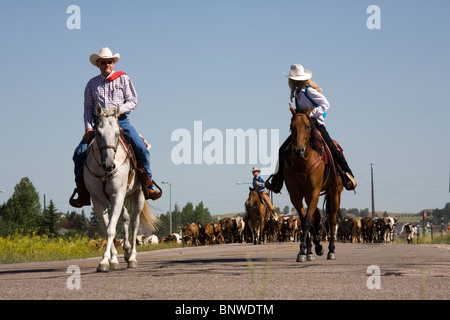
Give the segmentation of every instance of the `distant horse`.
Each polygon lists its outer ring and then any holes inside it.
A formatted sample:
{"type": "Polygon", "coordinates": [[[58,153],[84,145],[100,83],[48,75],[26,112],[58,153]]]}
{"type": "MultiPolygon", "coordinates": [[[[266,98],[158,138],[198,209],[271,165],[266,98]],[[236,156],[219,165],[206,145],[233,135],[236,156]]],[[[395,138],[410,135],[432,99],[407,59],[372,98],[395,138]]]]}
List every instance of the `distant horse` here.
{"type": "Polygon", "coordinates": [[[91,196],[95,212],[102,217],[106,231],[107,241],[105,251],[97,270],[102,272],[117,269],[119,265],[116,249],[113,245],[118,220],[121,215],[124,221],[124,239],[123,246],[125,259],[128,263],[128,268],[137,268],[136,251],[136,239],[141,217],[143,222],[150,230],[155,231],[160,222],[152,213],[142,191],[140,181],[134,173],[131,158],[131,153],[126,144],[120,136],[120,129],[118,119],[120,112],[119,106],[114,110],[104,110],[97,103],[96,112],[98,116],[95,127],[95,138],[87,150],[85,164],[83,172],[86,186],[91,196]],[[129,207],[132,212],[132,240],[130,245],[128,228],[130,217],[124,203],[125,199],[129,203],[129,207]],[[108,202],[111,206],[109,213],[107,207],[108,202]]]}
{"type": "Polygon", "coordinates": [[[270,209],[267,205],[263,203],[259,194],[256,190],[251,187],[248,189],[250,190],[248,199],[245,203],[245,207],[248,218],[248,225],[252,233],[253,244],[260,244],[264,239],[264,227],[270,213],[269,211],[270,209]]]}
{"type": "Polygon", "coordinates": [[[292,106],[289,107],[292,113],[291,126],[291,137],[290,150],[287,151],[284,169],[285,182],[292,203],[299,213],[301,219],[302,233],[302,238],[300,246],[300,250],[297,257],[298,262],[312,261],[314,259],[311,248],[310,229],[314,220],[313,241],[315,245],[315,251],[317,255],[322,255],[324,250],[320,242],[320,212],[318,208],[319,197],[322,190],[326,195],[326,211],[327,213],[330,233],[327,259],[336,259],[335,250],[335,234],[337,219],[337,215],[339,210],[341,194],[343,187],[342,178],[336,173],[331,160],[330,162],[332,166],[324,182],[324,177],[326,169],[324,160],[321,155],[313,146],[316,142],[312,138],[312,134],[316,134],[312,130],[312,125],[309,116],[312,110],[312,108],[304,113],[297,112],[292,106]],[[303,205],[303,201],[304,197],[306,202],[307,208],[306,213],[303,205]]]}

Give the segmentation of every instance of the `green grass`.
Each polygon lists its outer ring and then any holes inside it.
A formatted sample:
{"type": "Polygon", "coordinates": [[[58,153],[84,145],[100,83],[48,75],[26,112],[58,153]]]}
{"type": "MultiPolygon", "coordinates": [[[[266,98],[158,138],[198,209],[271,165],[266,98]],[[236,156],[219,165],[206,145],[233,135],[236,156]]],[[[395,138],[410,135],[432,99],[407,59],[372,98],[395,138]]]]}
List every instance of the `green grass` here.
{"type": "Polygon", "coordinates": [[[99,256],[98,250],[89,245],[87,237],[61,238],[50,238],[46,236],[40,236],[35,233],[31,235],[14,234],[0,239],[0,264],[11,263],[18,263],[43,261],[66,260],[78,258],[85,258],[99,256]]]}
{"type": "MultiPolygon", "coordinates": [[[[433,234],[433,242],[431,239],[431,234],[428,234],[424,236],[420,235],[419,240],[418,244],[450,244],[450,233],[444,234],[441,238],[441,234],[437,232],[433,234]]],[[[407,243],[407,240],[404,238],[399,238],[395,237],[395,243],[407,243]]],[[[413,244],[417,244],[417,236],[414,236],[413,240],[413,244]]]]}
{"type": "MultiPolygon", "coordinates": [[[[79,259],[102,256],[105,248],[98,248],[95,242],[86,237],[79,236],[67,238],[50,238],[46,236],[41,236],[34,233],[30,235],[15,234],[4,238],[0,237],[0,264],[20,263],[79,259]]],[[[173,243],[164,243],[164,244],[140,246],[136,247],[138,252],[175,248],[180,247],[180,245],[173,243]]],[[[118,254],[123,254],[123,248],[117,248],[118,254]]]]}

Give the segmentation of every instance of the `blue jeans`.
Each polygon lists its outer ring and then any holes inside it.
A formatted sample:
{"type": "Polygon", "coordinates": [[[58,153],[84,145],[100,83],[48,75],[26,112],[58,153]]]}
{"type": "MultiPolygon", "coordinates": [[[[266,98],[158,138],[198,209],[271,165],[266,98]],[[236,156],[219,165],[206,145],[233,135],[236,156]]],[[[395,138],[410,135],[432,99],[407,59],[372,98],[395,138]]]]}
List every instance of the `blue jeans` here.
{"type": "MultiPolygon", "coordinates": [[[[147,172],[150,178],[152,178],[152,173],[150,167],[150,154],[144,143],[138,133],[135,129],[131,124],[127,116],[125,118],[119,121],[119,125],[124,131],[124,135],[126,139],[132,146],[134,150],[136,157],[138,161],[143,167],[147,172]]],[[[83,167],[85,156],[85,152],[88,147],[88,143],[81,141],[76,148],[72,159],[73,159],[75,167],[74,169],[75,177],[75,182],[79,181],[82,177],[83,173],[83,167]]]]}

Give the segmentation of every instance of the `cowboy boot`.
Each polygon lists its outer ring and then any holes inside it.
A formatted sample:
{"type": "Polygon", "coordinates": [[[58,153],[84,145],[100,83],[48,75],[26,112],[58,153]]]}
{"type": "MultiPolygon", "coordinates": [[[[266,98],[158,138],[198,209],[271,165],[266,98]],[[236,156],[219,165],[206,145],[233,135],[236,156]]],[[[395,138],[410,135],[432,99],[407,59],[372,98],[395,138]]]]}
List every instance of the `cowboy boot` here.
{"type": "Polygon", "coordinates": [[[284,180],[284,176],[283,171],[284,173],[285,157],[285,153],[283,152],[279,159],[278,166],[278,170],[276,173],[269,176],[265,183],[265,187],[269,190],[275,193],[280,193],[283,186],[284,180]]]}
{"type": "Polygon", "coordinates": [[[150,199],[154,201],[158,199],[162,196],[162,192],[158,185],[155,182],[154,183],[145,170],[141,170],[143,171],[140,171],[140,177],[144,195],[146,200],[150,199]],[[160,190],[153,190],[152,187],[154,185],[160,190]]]}
{"type": "Polygon", "coordinates": [[[275,221],[278,221],[278,217],[276,213],[276,208],[271,201],[270,198],[269,194],[265,191],[264,190],[261,194],[262,198],[265,203],[269,208],[270,209],[270,213],[275,221]]]}
{"type": "Polygon", "coordinates": [[[357,181],[356,180],[351,173],[347,172],[345,172],[344,175],[345,184],[345,188],[350,191],[355,189],[357,185],[357,181]]]}
{"type": "Polygon", "coordinates": [[[69,204],[74,207],[78,208],[82,208],[84,206],[90,206],[91,204],[90,199],[90,195],[86,188],[84,181],[83,177],[76,182],[76,187],[74,190],[72,195],[69,200],[69,204]],[[74,200],[74,196],[78,193],[78,198],[74,200]]]}
{"type": "Polygon", "coordinates": [[[273,205],[270,199],[270,197],[268,193],[266,192],[262,192],[262,196],[264,200],[269,207],[274,213],[276,210],[275,206],[273,205]]]}

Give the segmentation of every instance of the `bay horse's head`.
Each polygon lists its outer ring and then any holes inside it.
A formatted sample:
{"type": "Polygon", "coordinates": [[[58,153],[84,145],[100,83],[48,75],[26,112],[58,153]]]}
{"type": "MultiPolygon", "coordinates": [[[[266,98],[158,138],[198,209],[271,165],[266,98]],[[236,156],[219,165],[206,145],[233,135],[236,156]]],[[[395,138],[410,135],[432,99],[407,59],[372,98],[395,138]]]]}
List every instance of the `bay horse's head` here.
{"type": "Polygon", "coordinates": [[[307,149],[310,145],[311,133],[311,122],[309,116],[312,110],[312,107],[305,112],[297,112],[290,104],[290,109],[292,114],[293,114],[290,127],[291,133],[291,137],[292,149],[295,157],[305,157],[305,153],[307,149]]]}
{"type": "Polygon", "coordinates": [[[101,165],[104,171],[110,172],[114,170],[116,166],[114,161],[119,141],[120,130],[118,118],[120,114],[120,107],[118,106],[114,109],[107,110],[102,108],[98,103],[96,109],[97,119],[95,129],[96,130],[95,139],[97,146],[101,156],[101,165]]]}
{"type": "Polygon", "coordinates": [[[247,201],[245,202],[245,206],[247,210],[249,210],[257,207],[259,199],[259,195],[257,191],[254,188],[250,187],[249,188],[249,195],[247,201]]]}

